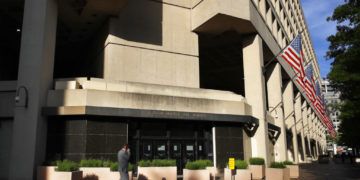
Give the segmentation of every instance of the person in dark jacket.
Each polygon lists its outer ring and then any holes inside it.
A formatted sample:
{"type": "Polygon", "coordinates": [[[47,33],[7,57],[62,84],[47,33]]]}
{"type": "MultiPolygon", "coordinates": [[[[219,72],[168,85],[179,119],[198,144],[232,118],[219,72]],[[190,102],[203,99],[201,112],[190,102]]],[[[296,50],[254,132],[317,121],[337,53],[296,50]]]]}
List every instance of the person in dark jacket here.
{"type": "Polygon", "coordinates": [[[130,150],[128,144],[124,144],[122,149],[118,151],[117,157],[118,159],[118,170],[120,174],[120,180],[129,180],[128,169],[128,165],[130,157],[130,150]]]}

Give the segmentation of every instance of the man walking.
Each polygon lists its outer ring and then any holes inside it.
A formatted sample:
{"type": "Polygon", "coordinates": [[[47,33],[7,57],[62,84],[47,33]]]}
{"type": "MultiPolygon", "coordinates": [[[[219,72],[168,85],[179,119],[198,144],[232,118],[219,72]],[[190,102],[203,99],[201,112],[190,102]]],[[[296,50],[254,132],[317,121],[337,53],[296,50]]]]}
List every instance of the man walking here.
{"type": "Polygon", "coordinates": [[[130,150],[128,144],[124,144],[122,149],[119,151],[118,152],[117,159],[118,157],[118,170],[120,174],[120,180],[129,180],[128,169],[128,165],[130,157],[130,150]]]}

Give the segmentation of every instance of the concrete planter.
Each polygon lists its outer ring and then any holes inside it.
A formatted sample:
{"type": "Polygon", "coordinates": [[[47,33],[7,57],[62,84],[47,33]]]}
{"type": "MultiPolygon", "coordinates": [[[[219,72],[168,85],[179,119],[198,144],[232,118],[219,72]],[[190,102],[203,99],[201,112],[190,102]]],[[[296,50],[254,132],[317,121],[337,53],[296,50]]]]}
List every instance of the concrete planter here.
{"type": "Polygon", "coordinates": [[[210,178],[211,180],[215,180],[217,175],[219,174],[219,170],[215,167],[207,167],[205,168],[209,171],[210,175],[210,178]]]}
{"type": "Polygon", "coordinates": [[[266,168],[266,180],[290,180],[290,169],[288,168],[281,169],[277,168],[266,168]]]}
{"type": "Polygon", "coordinates": [[[183,172],[183,180],[210,180],[210,174],[209,170],[205,169],[201,170],[194,170],[184,169],[183,172]]]}
{"type": "MultiPolygon", "coordinates": [[[[251,171],[248,169],[237,169],[236,171],[235,180],[251,180],[251,171]]],[[[226,168],[224,170],[224,180],[232,180],[231,177],[231,170],[226,168]]]]}
{"type": "MultiPolygon", "coordinates": [[[[109,176],[109,180],[119,180],[120,178],[120,173],[117,171],[110,171],[109,176]]],[[[132,180],[133,179],[132,174],[133,176],[132,171],[130,171],[128,172],[129,176],[129,180],[132,180]]]]}
{"type": "Polygon", "coordinates": [[[138,167],[138,174],[137,179],[140,180],[159,180],[163,179],[170,180],[176,180],[177,178],[177,168],[176,166],[174,167],[138,167]]]}
{"type": "Polygon", "coordinates": [[[37,180],[82,180],[82,176],[83,172],[82,171],[64,172],[59,171],[55,171],[56,166],[41,166],[37,168],[37,180]]]}
{"type": "MultiPolygon", "coordinates": [[[[83,179],[86,180],[94,180],[92,179],[101,180],[119,180],[120,178],[120,173],[117,171],[110,171],[110,168],[106,167],[81,167],[80,170],[83,171],[83,179]]],[[[133,179],[132,178],[132,173],[130,170],[129,175],[129,180],[133,179]]]]}
{"type": "Polygon", "coordinates": [[[54,175],[56,166],[39,166],[37,169],[37,180],[46,180],[51,179],[54,175]]]}
{"type": "Polygon", "coordinates": [[[249,165],[249,170],[250,170],[252,175],[252,179],[263,179],[265,175],[265,166],[263,165],[249,165]]]}
{"type": "Polygon", "coordinates": [[[287,169],[288,167],[290,171],[290,178],[293,178],[298,179],[299,177],[299,165],[286,165],[287,169]]]}
{"type": "Polygon", "coordinates": [[[37,170],[37,180],[82,180],[82,171],[77,171],[67,172],[59,171],[55,171],[56,166],[39,166],[37,170]]]}
{"type": "Polygon", "coordinates": [[[110,169],[106,167],[81,167],[80,170],[83,171],[83,179],[93,179],[102,180],[109,179],[110,169]]]}

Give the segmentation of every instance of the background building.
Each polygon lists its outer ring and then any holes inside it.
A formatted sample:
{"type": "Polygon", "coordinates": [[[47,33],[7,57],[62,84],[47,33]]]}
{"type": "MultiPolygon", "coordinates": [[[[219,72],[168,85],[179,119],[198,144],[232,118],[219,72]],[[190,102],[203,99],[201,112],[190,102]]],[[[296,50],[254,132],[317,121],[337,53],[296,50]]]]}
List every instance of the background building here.
{"type": "Polygon", "coordinates": [[[326,147],[326,127],[297,84],[292,81],[295,75],[290,66],[272,60],[298,33],[302,32],[304,61],[314,67],[314,80],[319,78],[319,69],[299,0],[181,0],[177,1],[163,0],[113,0],[109,1],[87,0],[34,0],[30,1],[14,0],[0,0],[1,32],[0,101],[0,142],[0,178],[19,179],[32,179],[35,175],[36,167],[46,162],[60,158],[79,160],[85,158],[104,158],[113,159],[123,143],[130,143],[133,154],[131,161],[136,162],[141,159],[168,158],[176,159],[180,170],[188,160],[209,158],[219,168],[224,167],[229,156],[244,159],[251,157],[263,157],[266,162],[290,160],[297,163],[316,158],[326,147]]]}
{"type": "Polygon", "coordinates": [[[341,103],[340,96],[340,92],[336,92],[334,88],[331,85],[328,79],[323,79],[322,88],[325,100],[325,102],[327,105],[327,109],[330,115],[331,116],[329,116],[332,121],[334,125],[335,130],[338,131],[341,121],[339,118],[340,112],[339,110],[333,108],[334,106],[339,105],[340,101],[341,103]]]}
{"type": "MultiPolygon", "coordinates": [[[[335,106],[339,105],[340,101],[341,103],[340,96],[340,92],[335,91],[335,90],[331,85],[331,84],[328,79],[323,79],[322,84],[322,89],[324,96],[325,102],[327,106],[327,110],[329,114],[330,119],[331,119],[335,129],[338,132],[340,124],[341,124],[341,119],[339,119],[340,111],[340,110],[332,108],[335,106]]],[[[334,154],[338,154],[339,151],[343,151],[343,147],[339,146],[335,143],[331,142],[328,142],[328,150],[334,151],[333,152],[334,154]]]]}

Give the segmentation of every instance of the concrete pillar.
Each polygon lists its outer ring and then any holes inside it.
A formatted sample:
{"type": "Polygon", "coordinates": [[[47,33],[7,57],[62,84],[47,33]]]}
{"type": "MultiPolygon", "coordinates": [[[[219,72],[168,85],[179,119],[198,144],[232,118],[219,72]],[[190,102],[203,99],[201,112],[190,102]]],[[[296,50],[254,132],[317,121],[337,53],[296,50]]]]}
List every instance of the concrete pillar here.
{"type": "MultiPolygon", "coordinates": [[[[12,143],[12,149],[9,174],[10,179],[14,179],[18,180],[25,179],[34,179],[36,167],[44,161],[46,148],[46,122],[45,118],[41,116],[41,109],[46,103],[47,92],[52,86],[55,48],[57,17],[57,0],[33,0],[31,1],[25,1],[20,56],[19,65],[18,82],[17,86],[25,86],[28,90],[28,107],[16,107],[14,114],[13,134],[12,143]]],[[[21,102],[25,98],[25,94],[21,94],[21,102]]]]}
{"type": "Polygon", "coordinates": [[[305,139],[309,139],[307,138],[308,136],[309,127],[308,120],[307,107],[307,103],[305,100],[302,104],[302,110],[303,128],[301,132],[302,140],[303,140],[302,143],[302,147],[303,147],[305,152],[304,157],[305,155],[305,162],[306,160],[306,159],[309,155],[309,153],[307,145],[305,142],[305,139]]]}
{"type": "Polygon", "coordinates": [[[317,140],[315,144],[316,146],[316,160],[318,158],[320,151],[319,144],[317,140]]]}
{"type": "Polygon", "coordinates": [[[320,140],[319,135],[319,124],[320,122],[318,117],[316,117],[316,123],[317,121],[316,126],[316,144],[315,142],[316,148],[316,159],[319,155],[320,153],[319,142],[319,138],[320,140]]]}
{"type": "Polygon", "coordinates": [[[309,151],[308,157],[312,157],[312,153],[310,141],[311,137],[311,108],[307,106],[307,108],[305,109],[307,116],[307,124],[308,124],[307,128],[308,126],[307,131],[307,147],[309,151]]]}
{"type": "Polygon", "coordinates": [[[274,150],[275,158],[276,161],[283,161],[287,160],[287,154],[286,135],[286,131],[283,112],[282,93],[282,84],[281,65],[278,63],[274,63],[268,68],[267,73],[267,77],[268,81],[267,82],[269,111],[274,118],[275,116],[275,125],[281,128],[281,133],[279,137],[274,146],[274,150]]]}
{"type": "Polygon", "coordinates": [[[252,157],[260,157],[264,158],[267,164],[269,159],[268,150],[268,132],[267,125],[265,120],[266,110],[265,82],[262,69],[263,65],[263,46],[261,37],[258,35],[254,36],[250,36],[244,39],[243,44],[243,59],[245,92],[245,96],[248,102],[252,107],[252,115],[259,120],[259,126],[256,133],[251,139],[252,157]]]}
{"type": "Polygon", "coordinates": [[[301,159],[302,162],[305,161],[306,157],[305,149],[304,134],[303,116],[302,111],[301,93],[299,91],[296,95],[294,107],[295,109],[295,114],[296,122],[297,126],[296,127],[299,132],[300,130],[301,144],[301,148],[302,152],[301,152],[303,156],[303,159],[301,159]]]}
{"type": "Polygon", "coordinates": [[[285,86],[284,92],[283,92],[284,112],[285,122],[288,128],[290,128],[292,133],[293,154],[294,158],[293,161],[296,163],[300,162],[299,161],[298,156],[298,152],[297,135],[296,124],[294,114],[294,100],[293,83],[290,81],[288,81],[285,86]]]}

